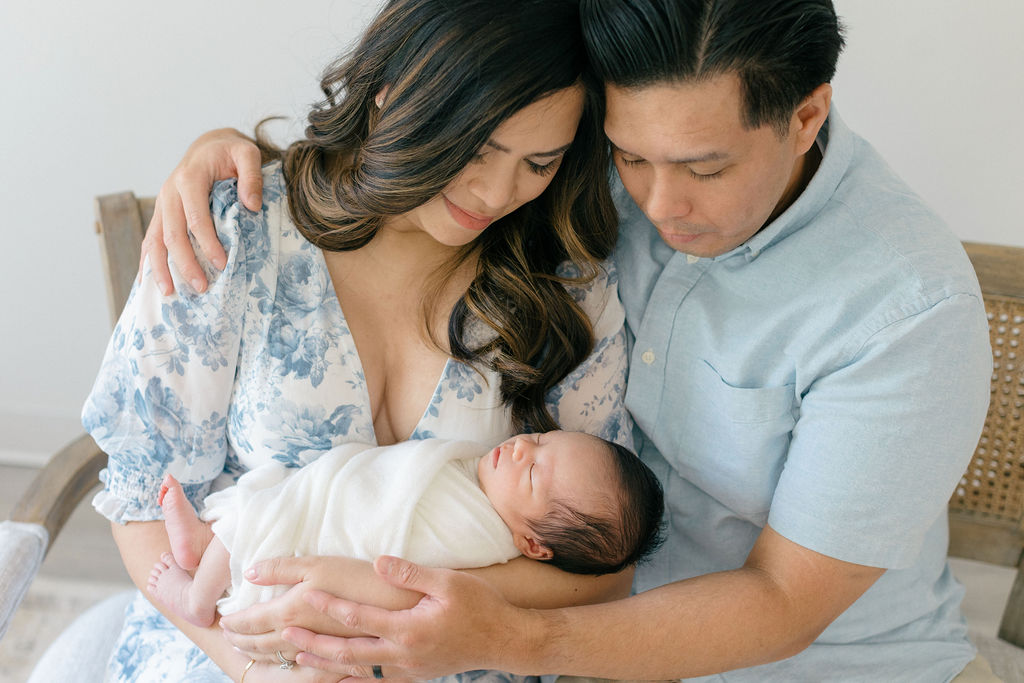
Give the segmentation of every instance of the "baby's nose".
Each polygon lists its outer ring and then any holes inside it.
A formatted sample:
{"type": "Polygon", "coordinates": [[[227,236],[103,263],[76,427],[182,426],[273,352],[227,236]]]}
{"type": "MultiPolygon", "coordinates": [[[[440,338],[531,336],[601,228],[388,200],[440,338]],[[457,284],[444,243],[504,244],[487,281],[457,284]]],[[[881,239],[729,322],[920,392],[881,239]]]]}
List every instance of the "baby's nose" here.
{"type": "Polygon", "coordinates": [[[526,457],[530,454],[532,445],[530,441],[526,439],[517,439],[513,445],[513,451],[512,456],[514,462],[518,462],[526,457]]]}

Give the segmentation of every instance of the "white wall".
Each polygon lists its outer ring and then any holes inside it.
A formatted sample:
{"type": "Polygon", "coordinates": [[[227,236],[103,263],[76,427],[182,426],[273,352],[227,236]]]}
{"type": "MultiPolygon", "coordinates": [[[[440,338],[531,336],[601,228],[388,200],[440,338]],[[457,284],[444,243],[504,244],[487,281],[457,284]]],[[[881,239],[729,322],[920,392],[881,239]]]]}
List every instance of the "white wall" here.
{"type": "MultiPolygon", "coordinates": [[[[191,139],[204,130],[225,125],[248,129],[265,114],[299,117],[319,95],[316,84],[320,68],[353,39],[380,0],[302,0],[266,2],[178,0],[172,11],[147,3],[111,0],[71,3],[54,0],[10,0],[0,3],[0,204],[3,208],[0,292],[6,294],[0,329],[0,458],[31,460],[78,433],[78,411],[95,375],[109,331],[98,247],[92,229],[92,196],[129,189],[139,194],[154,194],[191,139]]],[[[875,143],[900,173],[945,217],[963,239],[1024,245],[1024,225],[1011,202],[1024,188],[1024,140],[1017,120],[1024,106],[1024,45],[1015,34],[1024,21],[1024,4],[1018,0],[836,0],[848,26],[848,43],[836,81],[836,102],[848,123],[875,143]]]]}

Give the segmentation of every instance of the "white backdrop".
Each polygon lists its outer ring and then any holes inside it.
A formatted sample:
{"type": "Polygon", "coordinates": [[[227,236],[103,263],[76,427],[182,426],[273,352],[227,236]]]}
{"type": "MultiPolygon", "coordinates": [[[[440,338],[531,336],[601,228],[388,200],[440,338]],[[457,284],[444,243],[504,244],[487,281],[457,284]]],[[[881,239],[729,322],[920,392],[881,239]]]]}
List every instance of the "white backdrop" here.
{"type": "MultiPolygon", "coordinates": [[[[381,0],[295,0],[291,2],[178,0],[171,14],[158,14],[158,5],[117,0],[70,3],[57,0],[7,0],[0,4],[0,199],[4,211],[0,287],[5,296],[0,337],[0,460],[33,462],[78,432],[78,412],[94,376],[109,333],[98,246],[91,229],[93,196],[128,189],[142,195],[155,193],[190,141],[202,131],[226,125],[248,130],[262,117],[276,113],[299,119],[317,96],[318,71],[355,38],[381,0]]],[[[1024,140],[1018,119],[1024,108],[1024,48],[1017,31],[1024,23],[1024,4],[1019,0],[835,0],[848,26],[848,44],[835,81],[835,100],[847,122],[881,149],[898,172],[943,215],[963,239],[1024,245],[1024,226],[1014,199],[1024,191],[1024,140]]]]}

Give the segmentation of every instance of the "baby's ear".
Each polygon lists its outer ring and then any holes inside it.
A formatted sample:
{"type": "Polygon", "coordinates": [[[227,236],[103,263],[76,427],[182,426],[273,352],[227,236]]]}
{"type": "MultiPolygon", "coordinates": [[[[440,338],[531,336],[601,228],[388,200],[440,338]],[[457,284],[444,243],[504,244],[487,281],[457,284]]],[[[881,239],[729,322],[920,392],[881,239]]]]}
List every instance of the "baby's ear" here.
{"type": "Polygon", "coordinates": [[[519,534],[515,534],[513,539],[516,546],[523,555],[531,559],[540,560],[550,560],[553,556],[552,550],[546,546],[538,542],[538,540],[532,537],[519,534]]]}

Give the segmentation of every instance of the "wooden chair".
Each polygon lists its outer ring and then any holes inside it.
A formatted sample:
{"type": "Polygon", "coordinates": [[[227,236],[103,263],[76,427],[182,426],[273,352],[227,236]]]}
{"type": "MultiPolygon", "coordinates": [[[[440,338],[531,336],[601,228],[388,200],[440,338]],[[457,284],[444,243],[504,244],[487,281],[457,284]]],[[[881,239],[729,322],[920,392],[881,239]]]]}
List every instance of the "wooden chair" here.
{"type": "MultiPolygon", "coordinates": [[[[16,504],[8,520],[0,523],[0,639],[6,631],[12,616],[28,589],[49,549],[76,507],[98,484],[98,475],[108,459],[89,435],[83,434],[54,455],[36,477],[16,504]]],[[[131,192],[99,197],[95,200],[96,231],[99,235],[107,282],[109,308],[113,325],[124,307],[138,269],[138,261],[145,229],[153,212],[154,198],[137,199],[131,192]]]]}
{"type": "MultiPolygon", "coordinates": [[[[1024,248],[964,243],[979,278],[988,315],[993,356],[993,369],[990,404],[983,431],[974,455],[949,503],[950,535],[950,555],[1018,569],[1016,577],[1004,610],[998,633],[998,639],[1024,649],[1024,459],[1024,248]]],[[[976,642],[1005,680],[1024,680],[1024,650],[1009,651],[998,643],[976,642]]]]}
{"type": "MultiPolygon", "coordinates": [[[[989,318],[994,356],[992,398],[984,430],[973,458],[949,504],[951,531],[950,555],[1018,568],[1017,577],[1004,612],[998,638],[1024,649],[1024,574],[1020,568],[1024,545],[1024,327],[1024,248],[964,243],[981,283],[989,318]]],[[[40,563],[75,507],[98,485],[97,475],[107,458],[88,435],[83,435],[52,457],[16,505],[9,520],[0,524],[0,533],[14,529],[16,539],[0,541],[0,638],[39,567],[40,563]],[[27,562],[16,561],[17,556],[31,559],[27,562]]],[[[153,198],[138,199],[129,192],[96,198],[96,224],[108,280],[108,302],[115,323],[134,282],[144,230],[153,212],[153,198]]],[[[1024,650],[1012,649],[1012,653],[1024,657],[1024,650]]]]}

